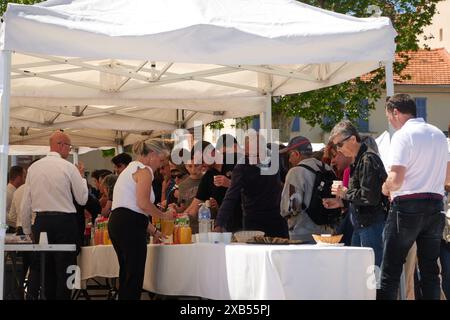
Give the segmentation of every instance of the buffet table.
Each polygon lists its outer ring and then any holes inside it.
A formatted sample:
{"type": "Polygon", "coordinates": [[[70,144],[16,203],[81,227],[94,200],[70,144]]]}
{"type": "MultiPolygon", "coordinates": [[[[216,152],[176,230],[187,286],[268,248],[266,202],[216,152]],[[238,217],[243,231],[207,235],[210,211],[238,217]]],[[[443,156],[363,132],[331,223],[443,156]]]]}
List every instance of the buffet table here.
{"type": "MultiPolygon", "coordinates": [[[[224,244],[197,243],[186,245],[148,245],[144,283],[143,288],[148,291],[165,295],[192,296],[215,299],[375,299],[377,291],[369,286],[374,274],[369,271],[374,263],[374,254],[371,248],[345,247],[325,247],[314,245],[282,245],[224,244]]],[[[111,245],[83,247],[79,259],[79,264],[81,271],[81,280],[97,277],[118,278],[119,269],[116,255],[111,245]]]]}

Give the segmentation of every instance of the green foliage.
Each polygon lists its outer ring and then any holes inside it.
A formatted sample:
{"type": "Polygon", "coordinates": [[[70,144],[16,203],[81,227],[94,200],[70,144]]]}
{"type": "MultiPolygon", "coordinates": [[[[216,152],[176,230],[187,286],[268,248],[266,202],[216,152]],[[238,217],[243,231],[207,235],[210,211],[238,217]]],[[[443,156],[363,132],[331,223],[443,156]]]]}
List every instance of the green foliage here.
{"type": "Polygon", "coordinates": [[[111,149],[102,150],[102,156],[105,158],[111,157],[115,156],[115,148],[111,148],[111,149]]]}
{"type": "Polygon", "coordinates": [[[212,130],[216,130],[215,129],[219,130],[224,128],[224,121],[222,120],[216,120],[218,121],[214,121],[207,124],[205,125],[208,127],[212,130]]]}
{"type": "MultiPolygon", "coordinates": [[[[381,96],[382,91],[385,87],[384,74],[384,67],[372,72],[370,81],[364,81],[356,79],[330,87],[304,93],[286,96],[276,99],[273,104],[273,113],[281,112],[289,116],[300,116],[311,126],[319,125],[322,129],[329,131],[335,123],[346,117],[351,120],[359,118],[360,114],[368,114],[367,110],[375,109],[375,103],[381,96]],[[360,104],[363,99],[368,99],[368,105],[360,104]],[[330,121],[322,122],[325,117],[330,121]]],[[[441,0],[355,0],[301,0],[305,3],[337,12],[359,17],[367,17],[373,14],[366,9],[371,5],[376,5],[381,9],[382,15],[390,18],[398,34],[396,39],[397,47],[397,52],[418,50],[418,36],[423,33],[423,28],[431,23],[432,18],[436,11],[436,3],[441,0]]],[[[401,52],[400,56],[404,59],[401,63],[395,62],[394,67],[394,73],[398,75],[408,65],[408,57],[401,52]]],[[[407,74],[401,78],[408,78],[407,74]]]]}
{"type": "Polygon", "coordinates": [[[0,17],[6,11],[8,2],[9,3],[13,3],[24,4],[29,5],[41,2],[43,2],[43,0],[9,0],[11,1],[4,0],[0,0],[0,17]]]}
{"type": "Polygon", "coordinates": [[[236,120],[235,125],[233,125],[231,126],[239,129],[248,129],[250,124],[255,117],[256,116],[246,116],[248,117],[237,118],[236,117],[235,122],[236,120]]]}

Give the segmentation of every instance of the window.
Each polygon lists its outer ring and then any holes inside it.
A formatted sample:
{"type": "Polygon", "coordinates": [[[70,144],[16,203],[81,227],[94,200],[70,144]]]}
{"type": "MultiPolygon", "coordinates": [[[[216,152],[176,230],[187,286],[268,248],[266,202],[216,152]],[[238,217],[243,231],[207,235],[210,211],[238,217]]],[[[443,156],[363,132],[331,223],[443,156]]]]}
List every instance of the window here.
{"type": "Polygon", "coordinates": [[[439,33],[439,40],[442,41],[443,41],[443,30],[444,29],[440,28],[439,33]]]}
{"type": "Polygon", "coordinates": [[[259,116],[255,116],[252,121],[251,126],[254,130],[259,131],[260,127],[260,116],[258,115],[259,116]]]}
{"type": "Polygon", "coordinates": [[[423,118],[426,122],[427,120],[427,98],[422,97],[419,97],[415,98],[417,117],[423,118]]]}
{"type": "Polygon", "coordinates": [[[293,121],[292,122],[291,131],[294,132],[300,132],[300,117],[294,117],[293,121]]]}
{"type": "Polygon", "coordinates": [[[368,101],[367,99],[363,99],[361,103],[362,106],[365,106],[366,109],[363,111],[361,111],[360,117],[356,120],[356,124],[358,128],[359,132],[369,132],[369,122],[368,118],[369,114],[367,109],[368,101]]]}

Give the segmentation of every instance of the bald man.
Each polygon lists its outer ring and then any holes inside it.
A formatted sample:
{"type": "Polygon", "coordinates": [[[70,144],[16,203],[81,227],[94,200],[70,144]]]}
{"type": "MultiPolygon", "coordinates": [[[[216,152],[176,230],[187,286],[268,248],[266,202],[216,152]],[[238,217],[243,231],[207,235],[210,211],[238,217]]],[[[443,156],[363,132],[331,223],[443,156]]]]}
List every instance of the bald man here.
{"type": "MultiPolygon", "coordinates": [[[[87,183],[76,166],[66,160],[72,147],[70,138],[62,132],[56,131],[50,138],[50,151],[47,156],[34,163],[29,167],[25,185],[24,195],[21,206],[23,230],[25,234],[31,234],[31,212],[36,212],[36,218],[34,224],[33,235],[37,243],[41,232],[47,232],[48,244],[78,244],[78,227],[73,199],[80,205],[85,205],[88,198],[88,190],[87,183]]],[[[70,265],[76,265],[76,252],[55,252],[47,254],[45,276],[45,293],[41,288],[41,298],[54,299],[70,299],[70,290],[67,286],[66,281],[68,276],[67,269],[70,265]]]]}

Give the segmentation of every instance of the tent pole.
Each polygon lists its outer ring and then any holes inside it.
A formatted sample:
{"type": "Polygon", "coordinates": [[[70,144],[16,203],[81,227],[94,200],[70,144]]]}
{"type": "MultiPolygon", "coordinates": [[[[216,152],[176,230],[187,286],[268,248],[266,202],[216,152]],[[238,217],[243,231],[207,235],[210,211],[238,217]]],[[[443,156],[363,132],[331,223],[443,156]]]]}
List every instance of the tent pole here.
{"type": "MultiPolygon", "coordinates": [[[[394,91],[393,72],[393,62],[391,61],[386,61],[385,64],[386,84],[386,97],[390,97],[394,95],[394,91]]],[[[389,133],[391,137],[395,131],[389,122],[388,127],[389,133]]]]}
{"type": "Polygon", "coordinates": [[[394,90],[393,71],[393,62],[391,61],[386,61],[385,64],[386,84],[386,96],[389,97],[393,96],[394,94],[394,90]]]}
{"type": "Polygon", "coordinates": [[[182,128],[184,122],[184,118],[183,111],[182,109],[177,109],[176,112],[177,119],[176,121],[176,125],[178,129],[182,128]]]}
{"type": "Polygon", "coordinates": [[[4,250],[6,226],[6,194],[8,157],[9,135],[9,118],[10,80],[11,58],[11,52],[1,50],[0,63],[2,71],[0,75],[1,115],[1,131],[0,154],[0,235],[0,300],[3,300],[4,260],[4,250]]]}
{"type": "Polygon", "coordinates": [[[260,129],[266,129],[266,113],[265,111],[259,114],[260,120],[260,129]]]}
{"type": "Polygon", "coordinates": [[[78,165],[79,161],[79,150],[78,148],[74,148],[73,153],[73,163],[74,165],[78,165]]]}
{"type": "Polygon", "coordinates": [[[266,101],[265,119],[265,128],[267,131],[267,143],[271,143],[272,141],[272,131],[271,133],[272,127],[272,94],[270,93],[269,92],[266,96],[266,101]]]}

